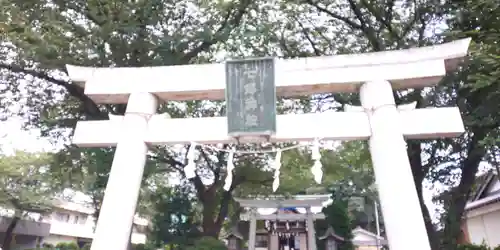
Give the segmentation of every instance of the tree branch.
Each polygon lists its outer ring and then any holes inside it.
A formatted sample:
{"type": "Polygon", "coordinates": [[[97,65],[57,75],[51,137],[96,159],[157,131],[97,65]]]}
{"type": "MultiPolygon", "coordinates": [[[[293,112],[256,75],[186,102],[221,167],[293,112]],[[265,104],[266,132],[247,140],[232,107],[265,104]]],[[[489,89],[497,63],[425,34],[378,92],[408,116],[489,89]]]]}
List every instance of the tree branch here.
{"type": "Polygon", "coordinates": [[[191,59],[195,57],[200,53],[209,49],[213,45],[220,41],[225,39],[234,28],[238,26],[241,22],[248,6],[253,2],[249,0],[244,0],[242,1],[231,2],[230,6],[227,11],[227,13],[221,25],[214,34],[211,39],[206,40],[202,42],[196,47],[192,50],[188,52],[181,58],[180,63],[184,64],[188,63],[191,59]],[[235,11],[235,5],[239,4],[238,5],[235,11]]]}
{"type": "Polygon", "coordinates": [[[348,0],[350,8],[354,13],[359,22],[359,24],[350,20],[349,18],[339,15],[329,10],[325,7],[319,6],[318,2],[313,0],[305,0],[306,3],[314,7],[319,11],[328,15],[333,18],[341,21],[348,25],[351,29],[356,30],[360,30],[367,38],[372,46],[374,51],[380,51],[384,49],[382,45],[378,39],[374,29],[367,24],[363,17],[363,14],[357,4],[354,0],[348,0]]]}
{"type": "Polygon", "coordinates": [[[312,0],[305,0],[306,3],[316,8],[317,10],[330,16],[341,21],[342,21],[350,26],[351,26],[351,28],[360,30],[362,29],[362,25],[360,25],[352,21],[346,17],[339,15],[329,10],[325,7],[319,6],[319,3],[312,0]]]}
{"type": "MultiPolygon", "coordinates": [[[[149,155],[149,157],[160,162],[168,164],[176,170],[182,175],[184,174],[183,170],[183,166],[186,166],[183,163],[175,159],[171,156],[167,154],[166,153],[165,157],[161,157],[157,156],[149,155]]],[[[169,169],[165,168],[163,169],[159,168],[161,169],[157,169],[156,173],[168,172],[166,171],[169,169]]]]}
{"type": "Polygon", "coordinates": [[[316,44],[313,40],[309,34],[307,30],[301,22],[296,18],[295,19],[295,20],[299,25],[304,36],[308,41],[310,44],[313,50],[315,55],[318,56],[325,55],[323,54],[325,53],[320,50],[318,48],[316,44]]]}
{"type": "Polygon", "coordinates": [[[230,190],[223,193],[220,202],[220,208],[216,219],[215,222],[217,226],[217,227],[221,227],[228,214],[229,210],[229,205],[232,199],[232,189],[230,189],[230,190]]]}
{"type": "Polygon", "coordinates": [[[82,101],[83,105],[84,113],[92,120],[104,120],[109,118],[108,114],[101,111],[97,105],[88,96],[84,94],[84,90],[79,86],[75,84],[72,84],[63,80],[53,78],[44,72],[38,71],[31,69],[26,69],[16,65],[0,63],[0,69],[5,69],[13,73],[17,73],[26,74],[30,75],[41,80],[49,82],[66,89],[70,95],[82,101]]]}
{"type": "MultiPolygon", "coordinates": [[[[366,0],[361,0],[363,4],[368,10],[375,18],[376,21],[380,22],[382,26],[384,26],[392,37],[394,39],[399,42],[401,38],[397,32],[393,29],[392,24],[390,19],[388,19],[384,18],[382,14],[375,8],[373,4],[370,3],[366,0]]],[[[390,7],[391,8],[387,11],[385,16],[391,17],[392,19],[392,7],[390,7]]],[[[393,7],[394,4],[394,0],[391,0],[392,4],[393,7]]]]}
{"type": "MultiPolygon", "coordinates": [[[[216,169],[212,163],[212,162],[203,148],[201,148],[200,151],[200,153],[202,157],[205,161],[208,167],[214,174],[215,176],[217,171],[218,173],[220,170],[218,172],[216,169]]],[[[217,179],[216,177],[215,179],[217,179]]]]}
{"type": "MultiPolygon", "coordinates": [[[[421,16],[420,8],[418,4],[417,0],[413,0],[414,9],[414,13],[413,17],[403,30],[401,36],[402,37],[403,37],[407,36],[410,31],[411,31],[418,20],[422,21],[421,16]]],[[[425,30],[425,22],[422,23],[423,30],[425,30]]],[[[422,27],[421,30],[420,29],[419,34],[423,34],[422,27]]],[[[419,37],[418,41],[420,42],[422,36],[419,35],[419,37]]]]}
{"type": "Polygon", "coordinates": [[[382,45],[378,39],[374,29],[364,20],[363,15],[363,14],[355,1],[356,0],[348,0],[350,8],[354,13],[359,22],[360,22],[361,26],[360,30],[363,32],[371,44],[374,51],[381,51],[384,49],[382,45]]]}

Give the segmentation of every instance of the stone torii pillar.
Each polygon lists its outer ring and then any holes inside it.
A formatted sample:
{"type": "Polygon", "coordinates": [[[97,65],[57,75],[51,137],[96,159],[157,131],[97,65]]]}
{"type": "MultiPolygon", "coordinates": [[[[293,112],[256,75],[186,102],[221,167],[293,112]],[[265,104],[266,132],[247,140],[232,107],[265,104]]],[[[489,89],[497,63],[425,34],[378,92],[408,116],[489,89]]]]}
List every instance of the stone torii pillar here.
{"type": "Polygon", "coordinates": [[[122,134],[117,144],[115,154],[106,188],[105,194],[105,198],[102,204],[100,214],[94,234],[99,236],[93,238],[91,250],[112,249],[127,249],[131,234],[132,226],[139,194],[148,147],[143,139],[147,130],[148,121],[152,115],[156,113],[158,103],[157,99],[154,95],[147,93],[133,93],[129,98],[127,107],[121,128],[118,128],[122,134]]]}
{"type": "MultiPolygon", "coordinates": [[[[406,151],[404,139],[424,139],[457,136],[464,132],[463,122],[458,108],[397,109],[392,98],[392,90],[433,86],[466,55],[470,39],[465,39],[429,47],[361,54],[281,60],[275,60],[275,83],[277,96],[293,96],[340,92],[360,92],[362,106],[367,112],[346,112],[279,115],[276,120],[276,134],[270,137],[270,142],[299,141],[311,141],[318,138],[329,140],[368,140],[381,200],[382,211],[385,221],[390,249],[395,250],[430,250],[429,243],[406,151]],[[446,121],[429,124],[428,120],[446,121]]],[[[161,115],[153,115],[156,107],[156,98],[166,101],[207,100],[223,100],[225,96],[225,64],[205,64],[134,68],[92,68],[67,66],[69,75],[74,84],[85,86],[85,94],[98,104],[128,104],[127,114],[119,119],[106,121],[79,121],[76,127],[72,143],[84,147],[102,147],[117,146],[101,212],[91,250],[125,250],[134,215],[148,145],[183,144],[194,142],[201,144],[234,143],[235,139],[228,136],[228,121],[226,117],[216,117],[169,119],[161,115]],[[210,133],[198,128],[210,128],[210,133]],[[171,82],[178,78],[183,82],[171,82]]]]}
{"type": "Polygon", "coordinates": [[[308,207],[307,210],[307,218],[306,222],[307,234],[307,238],[309,250],[315,250],[317,249],[316,244],[316,236],[314,222],[313,214],[311,210],[311,207],[308,207]]]}
{"type": "Polygon", "coordinates": [[[400,117],[395,102],[391,85],[388,81],[382,80],[368,82],[362,85],[360,92],[362,106],[367,114],[371,127],[371,136],[369,140],[369,147],[384,218],[385,227],[388,233],[389,244],[391,249],[403,249],[411,244],[411,249],[431,249],[422,213],[406,148],[406,144],[400,121],[400,117]],[[401,224],[412,225],[411,234],[403,232],[401,224]],[[416,239],[426,239],[421,241],[416,239]]]}
{"type": "Polygon", "coordinates": [[[256,240],[257,223],[256,214],[257,212],[255,208],[251,208],[250,212],[249,225],[249,233],[248,246],[248,250],[255,250],[256,240]]]}

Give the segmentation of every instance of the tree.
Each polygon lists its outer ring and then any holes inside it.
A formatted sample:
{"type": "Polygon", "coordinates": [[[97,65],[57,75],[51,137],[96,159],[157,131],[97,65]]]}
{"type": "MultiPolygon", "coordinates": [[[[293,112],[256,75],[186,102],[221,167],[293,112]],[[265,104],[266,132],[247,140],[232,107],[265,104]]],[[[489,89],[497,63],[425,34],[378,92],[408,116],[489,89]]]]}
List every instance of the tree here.
{"type": "Polygon", "coordinates": [[[353,237],[352,232],[352,223],[351,219],[349,215],[348,202],[348,198],[338,197],[334,192],[332,195],[333,202],[322,210],[325,215],[327,223],[334,231],[340,237],[344,238],[344,242],[340,243],[338,247],[339,250],[353,250],[354,248],[352,241],[353,237]]]}
{"type": "Polygon", "coordinates": [[[10,223],[5,233],[5,236],[1,246],[3,250],[10,250],[15,228],[22,218],[30,212],[41,213],[48,211],[51,207],[52,198],[55,190],[51,185],[51,181],[47,169],[51,159],[49,154],[34,154],[18,151],[12,156],[4,156],[0,157],[0,205],[4,208],[11,210],[13,213],[10,223]]]}
{"type": "Polygon", "coordinates": [[[308,148],[304,147],[283,152],[280,180],[280,186],[276,193],[281,194],[290,194],[294,195],[298,193],[310,194],[315,193],[327,193],[332,186],[348,189],[353,194],[373,194],[369,188],[374,182],[374,176],[370,158],[366,142],[356,141],[351,142],[345,142],[330,146],[325,145],[321,151],[322,156],[321,160],[323,168],[323,179],[321,184],[316,183],[310,170],[314,163],[308,148]]]}
{"type": "Polygon", "coordinates": [[[189,190],[183,190],[182,186],[171,188],[162,187],[157,190],[152,200],[155,205],[156,212],[152,218],[152,229],[149,240],[160,246],[169,245],[171,249],[183,249],[187,246],[192,245],[201,236],[200,227],[200,221],[197,215],[195,197],[191,197],[189,190]]]}
{"type": "MultiPolygon", "coordinates": [[[[458,105],[463,113],[466,125],[467,133],[459,139],[433,140],[407,140],[408,152],[416,186],[430,239],[434,249],[455,248],[453,241],[459,232],[459,224],[466,199],[479,165],[495,149],[494,143],[485,143],[498,129],[498,105],[492,93],[498,93],[498,84],[490,79],[468,79],[465,85],[464,81],[469,73],[455,75],[462,80],[449,76],[439,87],[406,91],[395,91],[394,95],[397,105],[416,101],[418,107],[458,105]],[[446,234],[442,245],[433,224],[428,210],[424,203],[422,192],[425,177],[435,181],[459,184],[450,203],[445,228],[446,234]],[[488,124],[480,119],[487,118],[488,124]],[[493,109],[485,109],[486,105],[493,109]]],[[[287,22],[281,26],[277,25],[273,27],[275,36],[269,39],[275,42],[273,46],[266,46],[267,54],[272,48],[289,57],[379,51],[429,45],[442,42],[456,37],[440,31],[436,24],[443,23],[445,17],[454,20],[460,17],[459,13],[466,8],[477,16],[482,15],[480,9],[495,6],[490,2],[481,2],[481,8],[472,8],[468,6],[460,8],[456,5],[431,1],[396,1],[392,0],[378,1],[353,0],[339,1],[311,1],[307,0],[295,5],[291,4],[281,7],[287,22]],[[320,21],[314,17],[319,15],[325,18],[320,21]]],[[[327,106],[335,108],[359,104],[358,95],[330,94],[315,97],[316,100],[332,104],[327,106]]],[[[473,60],[471,66],[463,66],[466,70],[478,66],[483,70],[483,74],[494,69],[482,67],[473,60]]],[[[477,20],[473,18],[464,18],[460,20],[477,20]]],[[[457,28],[458,34],[462,28],[457,28]]]]}
{"type": "MultiPolygon", "coordinates": [[[[467,36],[472,38],[471,55],[469,64],[460,71],[450,77],[450,82],[444,86],[443,95],[451,96],[461,109],[467,129],[466,135],[459,140],[451,143],[454,153],[460,153],[459,160],[455,165],[461,170],[461,178],[451,188],[442,202],[447,213],[442,217],[445,226],[443,232],[443,247],[450,249],[455,249],[458,237],[461,232],[459,222],[463,215],[465,205],[469,197],[471,188],[474,184],[476,174],[481,162],[485,161],[498,166],[499,151],[498,142],[500,127],[500,118],[498,114],[500,107],[498,100],[500,96],[500,88],[498,83],[500,74],[499,68],[500,62],[498,55],[500,48],[497,42],[500,35],[500,5],[495,1],[452,1],[450,9],[451,17],[446,21],[451,28],[449,32],[449,37],[460,37],[467,36]],[[492,12],[484,13],[483,9],[488,9],[492,12]]],[[[444,96],[440,96],[441,101],[444,96]]]]}
{"type": "MultiPolygon", "coordinates": [[[[27,128],[34,127],[40,128],[45,135],[59,141],[66,140],[77,120],[92,120],[109,119],[109,114],[122,115],[126,105],[97,105],[84,94],[82,87],[67,81],[65,63],[99,67],[114,66],[147,66],[195,63],[214,60],[213,52],[222,47],[236,57],[242,50],[238,44],[246,39],[233,40],[245,35],[256,34],[251,24],[258,24],[267,28],[266,22],[259,21],[260,15],[274,6],[246,0],[226,2],[186,1],[155,1],[151,2],[95,1],[45,1],[31,2],[11,0],[4,3],[3,19],[10,21],[1,28],[5,33],[5,41],[1,44],[0,65],[2,80],[3,111],[7,114],[21,115],[27,118],[27,128]],[[19,111],[9,108],[18,103],[25,104],[25,108],[19,111]],[[20,88],[29,89],[28,93],[22,92],[20,88]]],[[[226,154],[205,148],[199,148],[200,155],[198,176],[189,180],[203,209],[203,234],[217,236],[229,211],[233,193],[244,194],[237,187],[244,184],[253,189],[272,182],[271,174],[262,170],[268,156],[259,158],[248,156],[239,157],[232,186],[229,192],[221,190],[225,178],[226,154]],[[203,184],[206,179],[212,180],[211,184],[203,184]]],[[[57,173],[63,184],[83,190],[92,195],[97,217],[114,149],[91,150],[68,147],[57,154],[58,163],[52,165],[52,172],[57,173]],[[74,185],[83,181],[83,185],[74,185]]],[[[185,164],[183,153],[166,147],[154,147],[151,153],[144,179],[148,180],[174,172],[183,176],[182,168],[185,164]]],[[[160,112],[167,112],[173,117],[221,115],[222,111],[221,103],[211,103],[210,108],[205,100],[183,103],[167,103],[160,108],[160,112]]],[[[291,109],[301,108],[310,110],[307,100],[298,100],[291,109]]]]}
{"type": "MultiPolygon", "coordinates": [[[[108,119],[108,113],[122,115],[126,105],[96,105],[84,93],[80,86],[68,82],[64,68],[65,63],[89,66],[154,66],[206,62],[215,60],[214,52],[224,52],[228,56],[278,56],[288,58],[389,50],[434,44],[476,31],[475,43],[479,49],[472,60],[456,74],[451,74],[439,87],[395,92],[396,103],[401,104],[416,101],[418,107],[459,105],[466,123],[467,133],[459,139],[433,140],[408,140],[408,152],[421,205],[430,239],[435,249],[442,249],[428,210],[423,201],[423,180],[428,178],[432,181],[459,183],[447,207],[449,219],[445,220],[445,248],[452,248],[467,196],[480,162],[494,159],[498,151],[498,133],[498,112],[496,74],[488,74],[496,71],[495,44],[495,14],[482,15],[482,8],[495,10],[495,1],[448,1],[444,3],[433,1],[384,0],[300,1],[233,1],[141,1],[34,1],[6,0],[0,18],[9,22],[1,29],[7,31],[0,52],[0,66],[2,77],[2,112],[9,115],[15,114],[27,117],[28,125],[40,128],[48,135],[60,139],[70,132],[77,120],[91,120],[108,119]],[[23,109],[13,109],[13,103],[25,104],[23,109]],[[449,34],[445,32],[448,28],[455,31],[449,34]],[[449,28],[442,27],[446,21],[449,28]]],[[[221,189],[225,174],[226,154],[203,148],[200,152],[198,176],[189,180],[203,208],[203,233],[217,237],[230,208],[231,197],[239,192],[237,188],[244,184],[259,186],[270,184],[271,174],[263,170],[267,158],[240,157],[230,193],[221,189]],[[205,179],[214,180],[208,185],[202,184],[205,179]]],[[[348,104],[359,105],[357,94],[327,94],[287,100],[288,112],[334,109],[339,110],[348,104]]],[[[151,161],[154,165],[146,178],[182,171],[184,160],[183,153],[173,151],[165,147],[157,147],[152,150],[151,161]]],[[[223,113],[220,103],[194,101],[185,103],[168,103],[160,108],[161,113],[167,111],[174,117],[214,116],[223,113]]],[[[64,152],[71,161],[78,162],[80,154],[69,148],[64,152]]],[[[62,172],[70,173],[77,170],[65,166],[62,172]]]]}
{"type": "MultiPolygon", "coordinates": [[[[67,81],[65,63],[99,67],[114,66],[147,66],[184,64],[212,60],[211,52],[216,44],[227,39],[251,7],[251,1],[218,2],[194,1],[134,1],[130,2],[116,1],[45,1],[31,2],[11,0],[3,4],[2,19],[10,21],[1,28],[6,32],[1,51],[0,64],[2,79],[2,110],[7,114],[12,114],[11,107],[29,97],[24,109],[14,114],[28,117],[27,127],[39,127],[44,134],[56,140],[66,140],[77,120],[92,120],[109,119],[109,114],[123,115],[126,105],[97,105],[84,94],[82,87],[67,81]],[[29,90],[28,94],[18,91],[24,83],[29,90]]],[[[210,236],[217,236],[229,209],[232,192],[238,185],[261,175],[248,173],[255,167],[245,170],[241,168],[242,174],[236,174],[230,192],[222,191],[226,154],[199,148],[201,157],[198,164],[202,169],[196,177],[190,180],[203,207],[203,233],[210,236]],[[202,179],[214,179],[212,184],[204,185],[202,179]],[[208,155],[217,156],[216,161],[208,155]]],[[[107,156],[112,155],[112,150],[104,149],[99,153],[94,150],[85,150],[69,147],[59,153],[58,158],[64,160],[53,166],[67,184],[72,183],[66,180],[76,176],[81,180],[95,179],[91,186],[96,195],[95,205],[99,206],[103,188],[110,165],[107,156]],[[99,169],[94,176],[88,168],[99,169]]],[[[152,148],[150,161],[154,166],[144,179],[176,171],[182,175],[182,169],[185,164],[182,154],[165,147],[152,148]]],[[[186,116],[209,116],[220,112],[220,105],[207,109],[205,103],[197,101],[180,104],[168,103],[160,108],[161,112],[168,111],[173,117],[186,116]]],[[[259,159],[251,159],[252,164],[259,159]]]]}
{"type": "Polygon", "coordinates": [[[227,248],[224,244],[224,243],[216,239],[214,239],[209,237],[205,237],[198,240],[195,245],[188,248],[186,249],[191,250],[226,250],[227,248]]]}

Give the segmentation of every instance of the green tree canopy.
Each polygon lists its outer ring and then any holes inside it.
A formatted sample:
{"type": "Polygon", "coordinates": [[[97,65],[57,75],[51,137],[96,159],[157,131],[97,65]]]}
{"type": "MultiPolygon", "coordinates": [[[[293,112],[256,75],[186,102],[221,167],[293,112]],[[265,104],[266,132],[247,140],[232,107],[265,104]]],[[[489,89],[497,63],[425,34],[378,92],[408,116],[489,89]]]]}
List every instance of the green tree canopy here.
{"type": "Polygon", "coordinates": [[[51,177],[48,168],[51,161],[50,155],[46,154],[36,154],[18,151],[13,156],[0,156],[0,206],[5,209],[12,210],[12,218],[6,231],[2,246],[2,250],[10,250],[13,233],[19,221],[29,212],[44,213],[51,209],[54,196],[57,189],[54,189],[51,177]]]}
{"type": "MultiPolygon", "coordinates": [[[[108,119],[110,114],[122,115],[126,105],[97,105],[86,95],[81,87],[68,81],[64,64],[104,67],[169,65],[218,61],[222,58],[240,56],[278,56],[288,58],[379,51],[430,45],[465,36],[472,36],[471,59],[456,72],[451,73],[438,87],[395,92],[396,103],[401,104],[417,101],[417,108],[440,106],[459,106],[465,122],[467,133],[457,139],[407,140],[410,162],[430,238],[435,249],[455,249],[454,241],[459,233],[458,222],[462,217],[467,197],[480,163],[498,158],[498,57],[498,5],[494,0],[468,1],[349,0],[335,1],[253,1],[243,0],[227,1],[167,0],[145,1],[78,1],[48,1],[4,0],[0,20],[8,20],[0,26],[4,39],[0,44],[0,109],[3,117],[19,115],[26,119],[28,127],[41,128],[44,134],[58,141],[67,141],[77,120],[97,120],[108,119]],[[439,239],[423,199],[423,182],[425,180],[456,185],[446,205],[443,240],[439,239]]],[[[203,209],[202,222],[203,232],[212,236],[217,236],[232,206],[230,201],[234,195],[242,196],[250,191],[269,192],[256,187],[270,187],[272,174],[265,169],[269,155],[238,157],[232,188],[228,193],[222,187],[226,172],[226,154],[205,149],[200,151],[197,177],[184,182],[192,188],[203,209]],[[204,180],[213,180],[208,185],[204,180]]],[[[91,150],[68,147],[57,155],[63,164],[54,164],[53,172],[60,173],[61,183],[72,184],[75,176],[93,174],[95,180],[96,194],[102,193],[113,149],[91,150]]],[[[331,109],[339,110],[347,104],[356,105],[360,103],[357,94],[332,94],[280,100],[280,112],[307,112],[331,109]]],[[[163,179],[169,173],[182,174],[185,150],[180,152],[167,147],[153,147],[144,181],[163,179]]],[[[160,112],[167,112],[173,117],[217,116],[223,113],[222,102],[193,101],[182,103],[169,102],[160,108],[160,112]]]]}

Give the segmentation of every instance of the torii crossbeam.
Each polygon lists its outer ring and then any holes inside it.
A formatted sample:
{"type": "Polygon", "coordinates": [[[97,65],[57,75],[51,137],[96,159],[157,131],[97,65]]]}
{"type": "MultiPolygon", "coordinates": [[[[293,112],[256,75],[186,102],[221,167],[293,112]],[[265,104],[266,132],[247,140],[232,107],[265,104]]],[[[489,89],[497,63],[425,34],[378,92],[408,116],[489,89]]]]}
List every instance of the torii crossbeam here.
{"type": "MultiPolygon", "coordinates": [[[[397,110],[392,91],[396,89],[420,88],[437,84],[448,70],[453,70],[467,53],[470,39],[464,39],[436,46],[384,52],[284,60],[277,60],[275,78],[277,94],[281,96],[307,95],[324,93],[360,91],[361,102],[364,112],[346,112],[277,116],[277,132],[271,141],[300,141],[321,138],[336,140],[369,140],[372,159],[390,248],[394,250],[431,250],[406,150],[405,138],[431,138],[457,136],[464,132],[463,122],[458,108],[434,108],[397,110]]],[[[158,67],[126,68],[94,68],[67,66],[69,75],[75,84],[80,84],[85,87],[85,94],[99,104],[128,103],[125,115],[109,121],[81,121],[77,124],[73,140],[74,144],[86,147],[117,146],[91,250],[126,250],[139,192],[148,145],[188,143],[193,141],[200,143],[229,143],[234,142],[227,134],[227,125],[225,117],[170,119],[155,113],[160,101],[202,100],[224,100],[225,78],[224,64],[205,64],[158,67]]]]}

